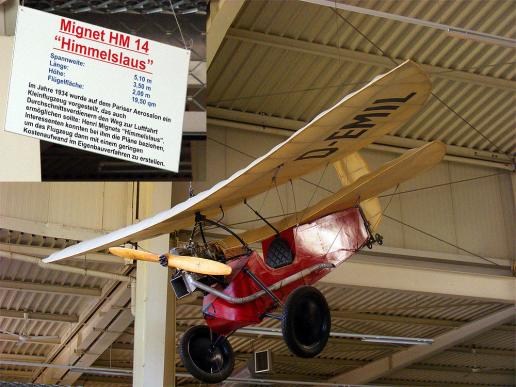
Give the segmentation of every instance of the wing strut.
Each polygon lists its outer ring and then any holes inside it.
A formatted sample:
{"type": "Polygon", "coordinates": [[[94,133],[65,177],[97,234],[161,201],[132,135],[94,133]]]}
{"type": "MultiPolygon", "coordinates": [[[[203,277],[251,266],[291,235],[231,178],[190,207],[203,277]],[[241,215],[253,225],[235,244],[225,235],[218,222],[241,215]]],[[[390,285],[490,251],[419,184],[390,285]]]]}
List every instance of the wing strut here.
{"type": "Polygon", "coordinates": [[[275,231],[276,235],[279,235],[279,232],[277,228],[275,227],[265,218],[257,211],[248,204],[246,199],[244,199],[244,204],[250,209],[263,221],[271,228],[275,231]]]}

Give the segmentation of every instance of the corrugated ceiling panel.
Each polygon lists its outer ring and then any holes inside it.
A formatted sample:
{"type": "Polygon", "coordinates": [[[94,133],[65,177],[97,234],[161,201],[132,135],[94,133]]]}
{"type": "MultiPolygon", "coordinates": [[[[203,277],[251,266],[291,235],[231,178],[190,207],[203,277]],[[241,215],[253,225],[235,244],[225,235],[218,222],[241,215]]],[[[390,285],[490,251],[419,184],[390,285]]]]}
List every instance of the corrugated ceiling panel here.
{"type": "Polygon", "coordinates": [[[422,369],[406,369],[396,372],[384,378],[380,378],[378,382],[382,382],[392,384],[396,384],[397,382],[408,381],[423,383],[444,384],[452,385],[460,383],[463,384],[478,384],[488,386],[510,386],[514,385],[514,377],[510,374],[501,375],[490,372],[482,372],[476,373],[462,369],[456,371],[450,372],[450,370],[445,371],[422,369]]]}
{"type": "Polygon", "coordinates": [[[514,360],[511,356],[503,355],[491,355],[487,356],[484,354],[475,354],[472,349],[472,353],[463,353],[447,351],[420,362],[420,364],[437,365],[464,367],[464,366],[473,367],[484,367],[506,369],[510,370],[514,368],[514,360]]]}
{"type": "MultiPolygon", "coordinates": [[[[364,64],[347,65],[345,54],[339,60],[346,65],[339,69],[338,61],[315,53],[293,51],[291,45],[275,47],[227,38],[210,70],[209,105],[233,110],[306,121],[350,91],[345,88],[335,88],[330,85],[368,80],[386,69],[364,64]]],[[[495,147],[440,103],[431,100],[425,111],[409,125],[399,129],[396,135],[413,139],[441,139],[450,144],[492,151],[513,152],[515,144],[514,127],[515,106],[513,99],[513,82],[508,82],[505,90],[482,84],[444,79],[433,77],[436,94],[483,133],[496,142],[495,147]]],[[[433,71],[453,78],[461,73],[454,70],[490,76],[493,80],[500,79],[514,80],[516,68],[506,62],[514,63],[514,52],[506,47],[462,40],[448,36],[441,31],[380,18],[341,11],[340,13],[377,44],[388,56],[404,59],[410,58],[420,63],[442,66],[444,70],[433,71]]],[[[341,46],[348,49],[380,55],[379,51],[335,14],[330,8],[301,2],[284,4],[270,2],[252,2],[246,5],[234,25],[235,31],[251,31],[267,41],[268,36],[279,36],[315,44],[322,48],[341,46]]],[[[406,1],[402,2],[359,2],[359,6],[372,8],[506,36],[514,33],[513,22],[516,12],[510,1],[465,2],[455,1],[449,4],[430,1],[406,1]]]]}

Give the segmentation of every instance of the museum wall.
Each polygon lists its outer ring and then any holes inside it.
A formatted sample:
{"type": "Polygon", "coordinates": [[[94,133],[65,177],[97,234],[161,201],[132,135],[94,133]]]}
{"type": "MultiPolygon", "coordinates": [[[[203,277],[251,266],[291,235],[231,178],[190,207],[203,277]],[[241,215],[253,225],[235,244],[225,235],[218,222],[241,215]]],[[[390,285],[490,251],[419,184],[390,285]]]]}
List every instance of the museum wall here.
{"type": "MultiPolygon", "coordinates": [[[[6,223],[15,223],[16,219],[29,220],[36,223],[32,225],[34,232],[24,228],[23,231],[38,234],[37,230],[51,229],[53,224],[57,226],[64,225],[63,229],[66,233],[66,226],[85,229],[85,236],[88,230],[92,230],[96,233],[113,230],[124,226],[130,223],[133,209],[132,202],[133,183],[107,182],[100,182],[96,183],[0,183],[0,228],[5,228],[6,223]]],[[[74,236],[78,233],[75,229],[74,236]]]]}

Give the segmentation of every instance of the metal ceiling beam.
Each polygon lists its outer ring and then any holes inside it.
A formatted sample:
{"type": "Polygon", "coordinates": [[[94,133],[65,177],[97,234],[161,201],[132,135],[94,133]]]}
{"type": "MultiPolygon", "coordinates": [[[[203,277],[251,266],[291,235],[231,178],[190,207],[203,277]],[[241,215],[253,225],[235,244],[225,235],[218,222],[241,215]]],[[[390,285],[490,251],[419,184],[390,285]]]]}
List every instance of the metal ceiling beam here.
{"type": "MultiPolygon", "coordinates": [[[[25,343],[37,344],[46,345],[50,345],[54,346],[59,344],[59,340],[55,339],[43,340],[32,339],[29,339],[25,340],[25,343]]],[[[14,336],[6,334],[0,334],[0,341],[11,342],[19,342],[18,338],[14,336]]]]}
{"type": "Polygon", "coordinates": [[[0,365],[14,366],[31,367],[41,367],[61,369],[69,370],[74,373],[77,368],[82,372],[97,374],[101,375],[120,376],[132,376],[132,369],[124,368],[115,368],[111,367],[107,368],[103,367],[82,367],[75,364],[73,365],[64,365],[45,363],[40,362],[18,361],[0,360],[0,365]]]}
{"type": "Polygon", "coordinates": [[[134,346],[133,345],[133,344],[116,342],[112,344],[111,349],[116,350],[129,351],[133,351],[134,346]]]}
{"type": "MultiPolygon", "coordinates": [[[[355,312],[332,310],[331,312],[332,318],[354,321],[375,321],[388,322],[398,324],[420,325],[431,326],[436,326],[450,328],[454,328],[459,327],[466,322],[429,318],[396,316],[380,314],[355,312]]],[[[510,325],[497,327],[496,330],[499,330],[511,332],[516,332],[516,327],[510,325]]],[[[452,308],[454,305],[450,305],[452,308]]]]}
{"type": "MultiPolygon", "coordinates": [[[[101,305],[97,311],[66,344],[57,355],[47,362],[57,365],[65,365],[73,364],[79,367],[90,367],[94,362],[123,332],[130,324],[134,320],[130,310],[131,290],[127,283],[119,283],[117,287],[101,305]]],[[[81,376],[81,372],[72,372],[65,369],[55,369],[45,368],[43,372],[36,378],[35,382],[40,383],[54,384],[59,381],[65,381],[65,384],[72,384],[81,376]]]]}
{"type": "Polygon", "coordinates": [[[8,309],[0,309],[0,317],[16,319],[24,319],[44,321],[52,321],[59,322],[74,323],[78,321],[78,317],[75,315],[70,315],[50,313],[37,312],[27,311],[23,311],[8,309]]]}
{"type": "MultiPolygon", "coordinates": [[[[509,356],[516,359],[516,350],[503,349],[499,349],[481,348],[475,347],[475,354],[485,355],[490,356],[488,355],[499,356],[509,356]]],[[[456,346],[446,351],[449,352],[456,352],[461,353],[472,354],[472,348],[456,346]]]]}
{"type": "Polygon", "coordinates": [[[492,34],[461,28],[421,19],[376,10],[367,8],[359,7],[333,0],[302,0],[308,3],[351,12],[368,15],[410,24],[417,25],[439,30],[449,34],[451,36],[461,34],[464,38],[468,38],[486,43],[499,45],[512,48],[516,47],[516,40],[509,38],[492,34]]]}
{"type": "Polygon", "coordinates": [[[425,359],[435,354],[443,351],[502,324],[514,320],[516,313],[516,306],[513,305],[507,308],[471,322],[435,338],[433,344],[425,346],[414,346],[391,355],[374,361],[362,367],[356,369],[336,376],[330,379],[331,382],[353,384],[365,384],[390,374],[393,372],[425,359]]]}
{"type": "MultiPolygon", "coordinates": [[[[226,379],[225,382],[239,382],[244,383],[247,385],[263,385],[267,386],[279,384],[284,384],[298,386],[323,386],[342,387],[337,384],[324,382],[315,380],[311,381],[306,381],[307,375],[295,375],[298,379],[292,381],[293,375],[282,375],[274,374],[269,376],[266,378],[239,378],[231,376],[226,379]]],[[[187,373],[183,372],[177,372],[176,375],[179,378],[194,378],[193,376],[187,373]]],[[[367,387],[365,386],[352,386],[355,387],[367,387]]],[[[316,379],[312,376],[311,378],[316,379]]]]}
{"type": "Polygon", "coordinates": [[[45,356],[30,355],[18,354],[17,354],[4,353],[0,354],[0,360],[5,360],[24,361],[43,361],[45,360],[45,356]]]}
{"type": "MultiPolygon", "coordinates": [[[[464,374],[472,371],[473,366],[467,367],[469,366],[444,365],[417,364],[408,368],[410,369],[422,370],[435,371],[442,371],[458,373],[464,374]]],[[[504,375],[514,375],[514,370],[498,369],[491,369],[493,370],[485,369],[487,370],[482,370],[482,374],[493,375],[493,374],[504,375]]]]}
{"type": "MultiPolygon", "coordinates": [[[[379,257],[383,260],[387,258],[403,260],[407,260],[412,264],[422,262],[441,264],[458,265],[467,265],[476,268],[502,271],[507,275],[510,268],[510,262],[506,259],[487,257],[490,261],[496,263],[498,267],[479,258],[474,256],[423,250],[394,247],[382,245],[377,245],[371,250],[361,250],[362,254],[379,257]]],[[[465,269],[461,268],[461,271],[465,269]]]]}
{"type": "MultiPolygon", "coordinates": [[[[79,379],[78,384],[88,386],[88,385],[101,386],[106,382],[106,378],[98,375],[89,375],[83,374],[81,378],[79,379]]],[[[108,381],[110,386],[122,385],[123,386],[133,386],[132,381],[132,376],[130,377],[123,377],[109,378],[108,381]]]]}
{"type": "MultiPolygon", "coordinates": [[[[46,362],[52,362],[59,356],[63,354],[63,350],[69,349],[67,346],[77,342],[80,338],[81,333],[87,323],[93,320],[95,315],[99,314],[99,310],[109,301],[109,297],[112,296],[114,291],[121,285],[119,282],[109,281],[104,286],[102,289],[102,296],[94,302],[87,304],[80,314],[78,323],[73,325],[69,325],[67,330],[61,334],[61,340],[62,344],[55,346],[47,355],[46,362]]],[[[125,266],[123,274],[129,276],[133,274],[134,268],[125,266]]],[[[36,379],[44,370],[40,368],[34,374],[36,379]]],[[[121,310],[120,306],[116,305],[116,310],[121,310]]]]}
{"type": "MultiPolygon", "coordinates": [[[[244,29],[231,28],[225,38],[238,40],[293,51],[340,60],[344,60],[359,63],[381,67],[383,69],[390,69],[394,66],[390,58],[378,55],[361,52],[343,48],[337,49],[336,47],[284,37],[253,31],[244,30],[244,29]]],[[[431,65],[421,64],[424,70],[433,77],[437,78],[469,83],[506,90],[512,92],[516,87],[516,82],[473,73],[431,65]]]]}
{"type": "Polygon", "coordinates": [[[60,238],[80,241],[94,238],[102,235],[108,230],[97,230],[54,223],[50,223],[30,220],[4,216],[0,217],[0,228],[11,230],[21,231],[25,233],[46,236],[54,238],[60,238]]]}
{"type": "MultiPolygon", "coordinates": [[[[366,349],[371,351],[376,350],[390,351],[394,348],[389,344],[379,344],[361,341],[356,339],[341,338],[329,337],[328,342],[334,345],[342,345],[344,349],[352,351],[353,350],[362,350],[366,349]]],[[[133,351],[133,345],[124,343],[115,343],[111,346],[113,350],[129,351],[133,351]]],[[[236,331],[232,336],[243,338],[248,338],[257,337],[257,335],[245,332],[236,331]]],[[[190,326],[177,326],[176,331],[176,336],[178,336],[184,332],[190,326]]],[[[266,340],[277,341],[283,341],[282,336],[268,336],[266,340]]]]}
{"type": "MultiPolygon", "coordinates": [[[[444,383],[440,380],[436,381],[429,381],[401,380],[397,379],[393,380],[389,379],[384,380],[386,381],[381,381],[390,385],[394,384],[397,386],[408,386],[412,387],[416,386],[427,387],[431,386],[442,387],[444,383]]],[[[452,387],[467,387],[480,386],[483,384],[475,383],[477,384],[467,383],[461,383],[453,382],[452,387]]],[[[466,376],[465,374],[464,378],[467,382],[466,376]]]]}
{"type": "MultiPolygon", "coordinates": [[[[309,368],[315,364],[328,364],[329,359],[323,358],[301,358],[294,356],[283,355],[279,355],[273,354],[273,362],[281,362],[285,363],[293,362],[300,366],[306,366],[308,370],[309,368]]],[[[334,364],[339,367],[350,366],[355,367],[364,365],[368,363],[366,360],[337,359],[331,359],[332,364],[334,364]]],[[[246,360],[253,356],[253,353],[240,352],[236,352],[235,355],[236,358],[246,360]]]]}
{"type": "MultiPolygon", "coordinates": [[[[55,252],[61,250],[61,249],[39,246],[23,245],[11,243],[0,243],[0,250],[9,251],[16,253],[29,255],[41,257],[46,257],[55,252]]],[[[71,258],[75,260],[79,260],[83,262],[95,262],[102,263],[125,264],[124,259],[110,254],[94,253],[89,253],[83,255],[71,258]]]]}
{"type": "Polygon", "coordinates": [[[322,279],[321,282],[335,286],[337,285],[376,288],[398,291],[405,291],[471,298],[493,302],[515,304],[516,298],[514,276],[503,276],[457,272],[388,264],[377,262],[372,263],[360,261],[361,256],[357,255],[335,269],[322,279]]]}
{"type": "Polygon", "coordinates": [[[49,294],[58,294],[85,297],[99,297],[101,294],[101,289],[97,288],[67,286],[44,283],[40,283],[20,281],[0,280],[0,289],[4,289],[49,294]]]}
{"type": "MultiPolygon", "coordinates": [[[[422,338],[404,337],[395,336],[377,335],[342,332],[331,331],[328,336],[335,338],[355,338],[367,342],[387,344],[401,344],[424,345],[428,345],[433,342],[433,339],[422,338]]],[[[244,327],[237,330],[237,332],[260,336],[271,337],[269,336],[284,337],[280,328],[278,328],[252,326],[250,327],[244,327]]]]}
{"type": "Polygon", "coordinates": [[[6,370],[0,369],[0,378],[6,378],[6,377],[18,379],[29,379],[33,372],[29,371],[9,370],[6,370]]]}
{"type": "Polygon", "coordinates": [[[242,7],[244,3],[244,0],[212,0],[210,3],[210,12],[206,28],[207,36],[207,65],[209,67],[221,45],[228,30],[242,7]]]}
{"type": "MultiPolygon", "coordinates": [[[[306,122],[268,116],[213,107],[208,107],[208,125],[240,130],[277,135],[285,137],[292,135],[294,131],[304,126],[306,122]]],[[[478,165],[511,171],[514,171],[514,165],[505,162],[507,156],[499,153],[478,150],[470,148],[447,145],[446,155],[444,160],[469,164],[478,165]]],[[[365,148],[369,149],[383,151],[399,154],[405,153],[407,149],[416,148],[428,143],[424,141],[389,135],[385,135],[375,143],[371,144],[365,148]]]]}
{"type": "Polygon", "coordinates": [[[133,277],[126,276],[121,274],[83,268],[52,263],[43,263],[42,259],[27,255],[8,252],[0,250],[0,258],[13,259],[37,265],[44,269],[53,270],[76,274],[95,277],[122,282],[129,282],[133,281],[133,277]]]}
{"type": "MultiPolygon", "coordinates": [[[[358,339],[354,339],[341,337],[334,337],[330,336],[327,343],[343,345],[345,349],[353,350],[352,348],[375,350],[380,350],[389,351],[394,348],[389,344],[381,344],[370,342],[362,341],[358,339]]],[[[233,336],[242,338],[257,337],[263,337],[267,336],[267,340],[278,341],[283,341],[282,335],[275,332],[269,335],[265,335],[266,331],[260,335],[255,333],[251,327],[247,330],[244,328],[236,331],[233,336]]],[[[190,326],[177,326],[176,331],[176,335],[183,332],[190,326]]],[[[120,349],[124,349],[124,345],[117,344],[114,348],[120,349]]],[[[395,348],[399,348],[397,344],[393,344],[395,348]]]]}

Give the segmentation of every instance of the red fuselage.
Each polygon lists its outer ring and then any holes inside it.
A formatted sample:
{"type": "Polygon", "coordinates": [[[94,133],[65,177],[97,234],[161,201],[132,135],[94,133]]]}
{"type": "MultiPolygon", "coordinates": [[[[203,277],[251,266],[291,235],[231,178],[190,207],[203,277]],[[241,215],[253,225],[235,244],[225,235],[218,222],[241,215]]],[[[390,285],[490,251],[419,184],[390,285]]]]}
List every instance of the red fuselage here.
{"type": "MultiPolygon", "coordinates": [[[[242,269],[246,266],[265,286],[270,286],[303,270],[321,263],[330,263],[337,266],[363,247],[368,238],[368,233],[359,209],[354,207],[322,217],[312,222],[290,228],[280,233],[281,238],[287,241],[293,254],[294,258],[292,263],[276,269],[267,265],[262,257],[255,251],[247,256],[243,256],[228,263],[234,270],[228,279],[229,283],[225,288],[220,285],[216,285],[216,289],[234,297],[245,297],[262,290],[242,269]]],[[[264,295],[253,301],[241,304],[230,303],[212,294],[207,294],[203,301],[203,313],[208,326],[216,333],[226,335],[239,328],[261,322],[265,313],[269,312],[276,307],[273,300],[269,295],[264,295]]],[[[273,292],[283,303],[289,294],[295,289],[300,286],[313,284],[329,273],[330,269],[322,269],[311,273],[273,292]]],[[[263,255],[267,256],[267,251],[271,243],[276,236],[262,241],[263,255]]]]}

